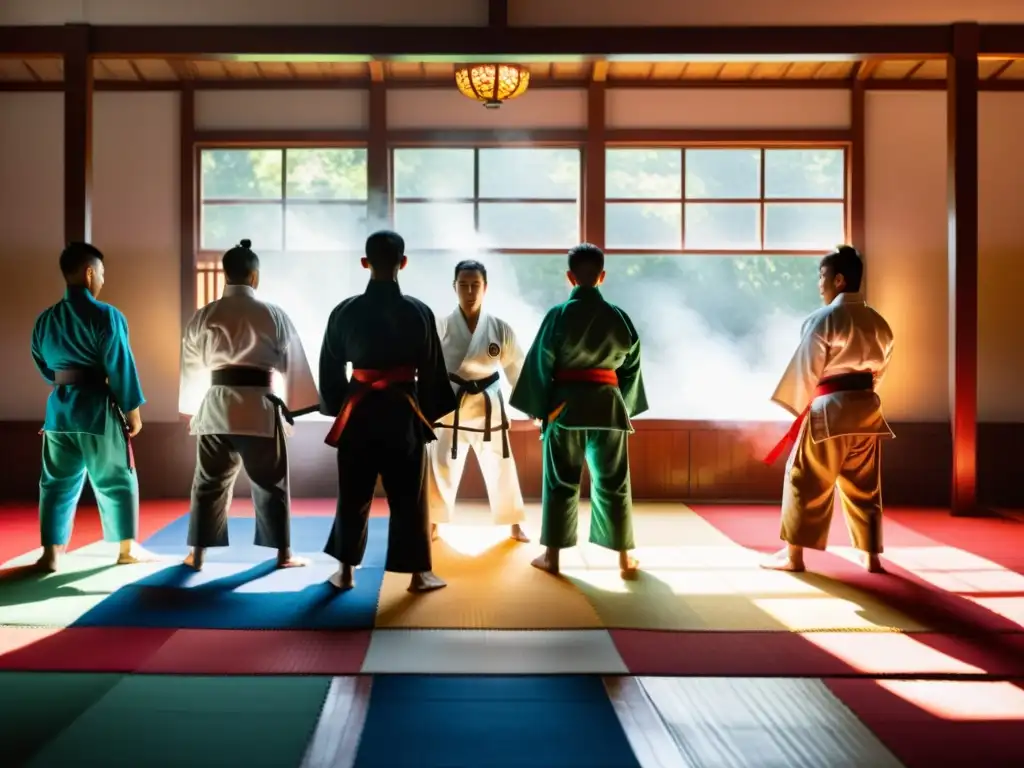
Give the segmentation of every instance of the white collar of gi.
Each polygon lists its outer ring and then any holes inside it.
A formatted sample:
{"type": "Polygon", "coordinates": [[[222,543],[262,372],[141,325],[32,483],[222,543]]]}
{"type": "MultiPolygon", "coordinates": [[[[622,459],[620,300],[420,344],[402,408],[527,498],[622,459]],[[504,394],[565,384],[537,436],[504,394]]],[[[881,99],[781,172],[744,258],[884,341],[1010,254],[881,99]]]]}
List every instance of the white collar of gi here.
{"type": "Polygon", "coordinates": [[[837,306],[843,304],[864,304],[865,302],[863,295],[859,292],[843,292],[836,296],[831,303],[831,306],[837,306]]]}
{"type": "Polygon", "coordinates": [[[255,291],[251,286],[245,285],[225,285],[223,292],[223,296],[242,296],[255,297],[255,291]]]}

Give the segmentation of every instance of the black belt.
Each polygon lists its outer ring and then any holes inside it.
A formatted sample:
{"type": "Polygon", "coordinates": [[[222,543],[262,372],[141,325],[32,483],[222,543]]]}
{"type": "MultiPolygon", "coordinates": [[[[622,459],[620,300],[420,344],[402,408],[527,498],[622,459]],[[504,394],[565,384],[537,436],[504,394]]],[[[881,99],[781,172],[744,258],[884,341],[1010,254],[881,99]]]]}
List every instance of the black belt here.
{"type": "MultiPolygon", "coordinates": [[[[271,388],[273,372],[268,370],[250,367],[237,366],[213,370],[211,376],[211,383],[215,386],[271,388]]],[[[276,407],[289,425],[293,425],[296,417],[320,411],[319,405],[309,406],[296,410],[290,410],[281,398],[271,392],[264,393],[264,397],[276,407]]]]}
{"type": "MultiPolygon", "coordinates": [[[[483,441],[491,442],[492,428],[493,404],[490,397],[486,393],[486,389],[499,381],[500,375],[496,370],[492,375],[482,379],[472,380],[463,379],[455,374],[449,373],[449,380],[457,385],[458,389],[456,393],[458,406],[454,413],[452,426],[453,434],[451,456],[453,460],[458,457],[458,433],[460,429],[468,432],[483,433],[483,441]],[[484,429],[476,428],[460,427],[460,413],[463,400],[467,395],[477,395],[482,393],[485,398],[485,425],[484,429]]],[[[499,388],[497,395],[501,420],[500,430],[502,434],[502,458],[510,458],[508,435],[509,424],[507,419],[503,395],[499,388]]],[[[439,423],[434,425],[436,429],[450,426],[439,423]]]]}
{"type": "Polygon", "coordinates": [[[109,401],[120,421],[125,434],[128,466],[130,470],[134,470],[134,457],[130,434],[130,428],[126,416],[114,399],[113,394],[109,389],[107,373],[103,370],[92,368],[72,368],[54,371],[54,385],[59,386],[65,386],[96,389],[105,391],[109,401]]]}

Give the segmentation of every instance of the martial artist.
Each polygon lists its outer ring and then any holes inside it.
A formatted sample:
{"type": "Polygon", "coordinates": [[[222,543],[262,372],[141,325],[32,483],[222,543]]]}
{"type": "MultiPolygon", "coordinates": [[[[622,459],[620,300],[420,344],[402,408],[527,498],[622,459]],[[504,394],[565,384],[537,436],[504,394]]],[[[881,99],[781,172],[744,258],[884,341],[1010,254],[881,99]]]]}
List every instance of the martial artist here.
{"type": "Polygon", "coordinates": [[[883,415],[880,400],[875,391],[886,371],[893,351],[893,332],[879,313],[867,305],[860,291],[864,266],[859,253],[851,246],[842,246],[821,260],[819,271],[819,292],[826,305],[805,319],[800,344],[771,399],[797,416],[791,430],[765,460],[769,465],[791,445],[783,489],[781,537],[787,545],[763,565],[767,568],[795,572],[804,571],[803,548],[825,550],[837,487],[853,546],[861,552],[864,566],[871,572],[884,572],[879,557],[882,550],[882,520],[880,440],[894,436],[883,415]]]}
{"type": "Polygon", "coordinates": [[[139,492],[130,440],[142,430],[140,407],[145,403],[130,342],[127,320],[117,308],[97,300],[105,281],[104,255],[90,243],[72,242],[64,249],[58,261],[67,286],[63,300],[43,312],[35,322],[31,346],[33,360],[43,379],[54,388],[48,398],[44,425],[39,507],[43,553],[36,567],[55,572],[59,559],[70,539],[77,505],[87,475],[98,504],[104,540],[120,543],[117,564],[128,564],[156,559],[135,542],[138,530],[139,492]]]}
{"type": "Polygon", "coordinates": [[[567,276],[573,288],[567,301],[549,310],[526,357],[524,368],[510,398],[510,405],[541,421],[543,443],[542,544],[547,551],[532,562],[535,567],[558,574],[560,550],[577,545],[578,508],[582,470],[585,459],[592,479],[590,542],[619,553],[620,570],[624,579],[633,576],[639,564],[628,553],[634,546],[631,511],[632,507],[627,438],[633,431],[630,419],[648,410],[640,365],[641,359],[639,334],[625,312],[604,300],[599,288],[605,277],[603,251],[587,242],[569,251],[567,276]]]}
{"type": "Polygon", "coordinates": [[[427,484],[428,466],[426,444],[436,439],[431,426],[458,406],[449,382],[434,315],[424,303],[400,291],[397,274],[407,263],[404,240],[396,232],[378,231],[367,238],[362,266],[372,274],[364,293],[346,299],[333,310],[328,321],[321,352],[319,381],[322,413],[336,418],[325,442],[337,448],[339,491],[335,522],[324,551],[338,560],[341,567],[329,580],[339,590],[353,588],[353,568],[361,564],[367,543],[369,515],[378,475],[386,492],[390,513],[386,571],[411,574],[409,591],[422,592],[447,586],[432,571],[427,484]],[[345,368],[352,365],[351,380],[345,368]]]}
{"type": "Polygon", "coordinates": [[[256,298],[261,263],[246,239],[223,255],[222,263],[226,281],[223,297],[195,312],[185,331],[182,342],[180,412],[192,416],[190,431],[197,436],[197,459],[192,488],[188,543],[192,550],[184,562],[199,571],[203,565],[205,548],[228,546],[228,513],[237,476],[243,465],[250,479],[256,519],[255,545],[277,550],[277,567],[304,566],[309,561],[292,555],[290,547],[290,512],[289,469],[286,438],[295,415],[318,410],[318,393],[303,346],[291,320],[283,310],[256,298]],[[276,371],[284,378],[284,399],[273,392],[273,375],[276,371]]]}
{"type": "Polygon", "coordinates": [[[430,472],[428,477],[432,538],[436,538],[438,523],[450,523],[469,448],[475,451],[484,480],[494,524],[511,525],[511,538],[523,542],[530,541],[522,527],[525,509],[508,435],[510,424],[507,417],[500,376],[503,370],[510,385],[516,385],[525,357],[512,329],[505,321],[481,311],[487,288],[486,266],[477,261],[463,261],[456,265],[453,284],[459,305],[448,317],[438,318],[438,331],[448,371],[459,406],[455,413],[436,424],[438,439],[429,446],[430,472]]]}

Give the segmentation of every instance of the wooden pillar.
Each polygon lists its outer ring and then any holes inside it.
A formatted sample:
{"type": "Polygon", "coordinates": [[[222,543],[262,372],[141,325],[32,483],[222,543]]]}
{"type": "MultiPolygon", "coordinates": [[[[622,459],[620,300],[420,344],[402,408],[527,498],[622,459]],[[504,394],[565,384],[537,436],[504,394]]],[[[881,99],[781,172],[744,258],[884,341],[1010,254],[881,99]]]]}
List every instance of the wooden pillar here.
{"type": "Polygon", "coordinates": [[[198,188],[195,136],[195,101],[193,85],[190,81],[183,81],[180,93],[179,116],[179,145],[180,179],[179,202],[181,279],[181,328],[183,333],[197,307],[197,279],[196,262],[198,251],[198,228],[197,224],[198,188]]]}
{"type": "Polygon", "coordinates": [[[606,153],[606,97],[605,78],[608,63],[598,61],[594,66],[593,77],[588,88],[587,134],[584,152],[583,187],[583,239],[603,249],[605,245],[606,153]]]}
{"type": "Polygon", "coordinates": [[[865,79],[858,74],[863,71],[864,62],[851,86],[851,132],[852,136],[847,157],[847,171],[849,210],[848,221],[852,245],[863,253],[865,248],[866,230],[866,182],[865,177],[866,159],[865,136],[865,79]]]}
{"type": "Polygon", "coordinates": [[[63,52],[64,90],[64,241],[89,241],[91,237],[91,200],[92,168],[91,159],[93,77],[90,50],[90,29],[88,25],[72,24],[65,27],[65,44],[63,52]]]}
{"type": "Polygon", "coordinates": [[[950,400],[952,439],[952,474],[951,507],[953,515],[968,515],[977,512],[977,377],[978,287],[978,76],[979,26],[975,23],[953,24],[951,53],[948,57],[947,120],[949,311],[950,319],[950,400]]]}
{"type": "Polygon", "coordinates": [[[384,80],[383,62],[371,62],[367,150],[368,208],[369,230],[375,230],[388,226],[391,220],[390,203],[391,167],[387,133],[387,95],[384,80]]]}

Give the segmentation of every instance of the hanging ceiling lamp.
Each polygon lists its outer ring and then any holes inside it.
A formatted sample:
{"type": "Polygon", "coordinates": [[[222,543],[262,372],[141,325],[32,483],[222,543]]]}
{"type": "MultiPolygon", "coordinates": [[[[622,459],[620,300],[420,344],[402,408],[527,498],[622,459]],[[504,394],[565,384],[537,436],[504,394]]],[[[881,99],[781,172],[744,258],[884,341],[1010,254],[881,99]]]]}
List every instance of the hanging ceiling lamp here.
{"type": "Polygon", "coordinates": [[[512,64],[474,64],[458,67],[455,72],[455,82],[460,92],[467,97],[482,102],[485,108],[499,108],[503,102],[521,95],[528,89],[530,78],[530,71],[524,66],[512,64]]]}

